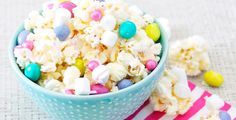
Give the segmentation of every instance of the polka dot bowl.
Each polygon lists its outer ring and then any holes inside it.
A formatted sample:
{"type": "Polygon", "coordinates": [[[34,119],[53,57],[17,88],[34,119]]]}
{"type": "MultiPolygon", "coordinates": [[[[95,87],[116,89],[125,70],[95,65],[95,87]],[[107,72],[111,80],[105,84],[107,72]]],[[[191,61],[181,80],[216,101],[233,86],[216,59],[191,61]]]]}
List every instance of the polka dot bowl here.
{"type": "Polygon", "coordinates": [[[162,45],[162,51],[160,63],[159,63],[157,68],[154,71],[141,81],[125,89],[116,92],[99,95],[85,96],[79,96],[65,95],[49,91],[39,86],[28,79],[24,75],[17,65],[13,53],[14,48],[16,45],[16,40],[19,32],[23,30],[23,24],[16,32],[14,37],[11,41],[9,49],[9,56],[12,67],[17,77],[19,82],[22,86],[28,95],[35,103],[37,105],[51,117],[56,120],[122,120],[126,118],[138,109],[142,105],[144,101],[148,99],[154,87],[155,83],[160,77],[164,70],[165,62],[167,58],[168,50],[168,34],[163,25],[156,20],[160,27],[161,31],[161,39],[160,41],[162,45]]]}

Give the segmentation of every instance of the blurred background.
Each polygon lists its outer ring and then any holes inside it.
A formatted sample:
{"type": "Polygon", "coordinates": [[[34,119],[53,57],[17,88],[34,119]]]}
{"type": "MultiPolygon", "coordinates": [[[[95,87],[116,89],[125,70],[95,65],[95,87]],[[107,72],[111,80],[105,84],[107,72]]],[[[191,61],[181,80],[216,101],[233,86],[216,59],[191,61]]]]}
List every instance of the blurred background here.
{"type": "MultiPolygon", "coordinates": [[[[146,12],[156,16],[157,17],[164,17],[168,18],[172,29],[172,35],[171,40],[176,40],[185,38],[194,35],[200,35],[206,39],[211,47],[209,52],[212,65],[211,68],[216,71],[221,73],[225,78],[225,82],[221,88],[212,88],[201,84],[202,80],[202,76],[191,78],[190,79],[199,86],[221,96],[225,100],[229,102],[234,106],[236,106],[236,44],[236,0],[228,0],[226,1],[220,0],[158,0],[126,0],[129,2],[137,5],[146,12]]],[[[14,75],[13,71],[10,66],[7,52],[8,44],[17,28],[23,21],[27,17],[29,12],[33,10],[39,10],[42,4],[45,0],[0,0],[0,43],[0,92],[0,120],[50,120],[50,118],[36,107],[32,102],[24,93],[19,86],[14,75]]]]}

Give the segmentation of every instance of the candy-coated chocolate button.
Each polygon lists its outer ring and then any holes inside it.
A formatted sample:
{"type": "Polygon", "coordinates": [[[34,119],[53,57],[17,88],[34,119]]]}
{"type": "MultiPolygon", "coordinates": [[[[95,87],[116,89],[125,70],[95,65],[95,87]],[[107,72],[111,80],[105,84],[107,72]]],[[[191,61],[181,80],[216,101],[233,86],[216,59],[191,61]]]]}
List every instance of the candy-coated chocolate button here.
{"type": "Polygon", "coordinates": [[[55,32],[57,38],[61,41],[65,41],[68,37],[70,33],[70,30],[68,26],[64,24],[59,26],[58,26],[54,28],[54,32],[55,32]]]}
{"type": "Polygon", "coordinates": [[[22,45],[22,47],[27,48],[30,50],[32,50],[34,46],[33,43],[33,41],[25,41],[22,45]]]}
{"type": "Polygon", "coordinates": [[[18,36],[18,40],[17,38],[18,45],[20,45],[24,43],[27,38],[27,36],[31,33],[27,30],[25,30],[21,32],[20,33],[18,36]]]}
{"type": "Polygon", "coordinates": [[[99,66],[99,62],[95,60],[93,60],[89,62],[87,66],[90,71],[92,71],[97,67],[99,66]]]}
{"type": "Polygon", "coordinates": [[[39,65],[35,63],[33,63],[29,64],[24,70],[24,73],[26,77],[35,82],[39,79],[41,74],[40,67],[39,65]]]}
{"type": "Polygon", "coordinates": [[[76,59],[76,63],[74,65],[80,70],[81,76],[83,76],[85,72],[86,67],[85,66],[84,61],[81,59],[76,59]]]}
{"type": "Polygon", "coordinates": [[[59,7],[64,8],[70,11],[71,12],[71,16],[73,19],[74,15],[72,11],[76,6],[75,4],[69,1],[65,1],[65,2],[60,3],[59,7]]]}
{"type": "Polygon", "coordinates": [[[119,81],[117,85],[119,90],[126,88],[132,85],[133,85],[132,81],[131,81],[127,79],[122,79],[124,80],[119,81]]]}
{"type": "Polygon", "coordinates": [[[220,119],[221,120],[231,120],[231,116],[229,115],[230,114],[225,111],[220,111],[219,115],[220,119]]]}
{"type": "Polygon", "coordinates": [[[101,20],[102,16],[102,14],[101,10],[96,10],[92,12],[90,16],[92,20],[97,21],[101,20]]]}
{"type": "Polygon", "coordinates": [[[147,36],[151,38],[154,42],[157,42],[159,40],[160,36],[160,31],[159,27],[157,23],[152,23],[148,25],[147,25],[145,29],[147,36]]]}
{"type": "Polygon", "coordinates": [[[156,68],[157,64],[156,61],[152,60],[148,60],[145,65],[148,71],[152,71],[156,68]]]}
{"type": "Polygon", "coordinates": [[[133,22],[129,21],[127,21],[123,22],[120,26],[119,30],[119,34],[122,38],[129,39],[133,37],[136,33],[136,26],[133,22]]]}
{"type": "Polygon", "coordinates": [[[204,76],[204,81],[209,85],[213,87],[218,87],[222,85],[224,81],[224,79],[222,75],[216,72],[212,71],[209,71],[205,73],[204,76]]]}
{"type": "Polygon", "coordinates": [[[95,91],[96,93],[94,94],[102,94],[110,92],[108,91],[110,90],[103,85],[99,84],[92,84],[91,87],[91,91],[95,91]]]}

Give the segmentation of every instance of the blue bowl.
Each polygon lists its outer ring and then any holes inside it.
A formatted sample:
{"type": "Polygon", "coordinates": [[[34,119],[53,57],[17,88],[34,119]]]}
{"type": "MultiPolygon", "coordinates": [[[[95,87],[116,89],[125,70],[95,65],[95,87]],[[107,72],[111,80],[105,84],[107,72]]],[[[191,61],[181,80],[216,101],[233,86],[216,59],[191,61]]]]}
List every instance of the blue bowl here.
{"type": "Polygon", "coordinates": [[[66,95],[50,91],[45,89],[34,83],[30,79],[26,78],[16,63],[16,61],[13,52],[14,48],[16,44],[18,34],[24,29],[22,24],[19,28],[11,41],[9,49],[9,56],[12,68],[13,68],[19,82],[22,86],[31,99],[44,111],[55,120],[122,120],[126,118],[138,109],[144,102],[144,101],[148,99],[154,87],[155,83],[160,77],[164,71],[165,63],[167,59],[168,49],[168,40],[167,31],[165,31],[162,25],[157,21],[160,27],[161,31],[161,38],[160,42],[162,45],[162,50],[161,59],[159,63],[157,68],[145,78],[141,81],[125,89],[114,92],[99,95],[83,96],[78,96],[66,95]]]}

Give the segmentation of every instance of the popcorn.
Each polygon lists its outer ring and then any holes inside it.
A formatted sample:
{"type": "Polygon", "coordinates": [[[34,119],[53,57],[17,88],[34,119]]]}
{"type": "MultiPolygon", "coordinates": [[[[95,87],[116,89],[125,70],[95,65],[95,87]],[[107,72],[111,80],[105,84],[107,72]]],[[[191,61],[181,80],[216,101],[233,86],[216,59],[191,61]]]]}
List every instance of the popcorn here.
{"type": "Polygon", "coordinates": [[[166,113],[170,115],[183,114],[192,106],[191,93],[187,83],[186,74],[183,69],[177,68],[173,68],[173,69],[165,71],[164,75],[161,78],[158,82],[150,98],[151,102],[154,106],[153,110],[154,109],[156,111],[165,111],[166,113]]]}
{"type": "Polygon", "coordinates": [[[49,90],[56,92],[61,92],[64,88],[64,84],[61,82],[57,80],[52,79],[50,80],[45,80],[44,83],[44,87],[49,90]]]}
{"type": "Polygon", "coordinates": [[[106,65],[108,68],[110,72],[110,79],[114,81],[114,82],[118,82],[119,81],[126,77],[128,73],[124,66],[122,64],[116,63],[110,63],[106,65]]]}
{"type": "Polygon", "coordinates": [[[191,76],[195,76],[200,74],[202,71],[207,70],[209,69],[210,63],[209,57],[207,52],[208,48],[207,44],[202,37],[198,36],[194,36],[190,37],[181,41],[178,41],[171,44],[169,55],[169,61],[170,65],[180,67],[186,70],[187,75],[191,76]]]}
{"type": "Polygon", "coordinates": [[[66,63],[70,65],[74,64],[77,57],[78,57],[79,53],[78,50],[77,52],[73,46],[69,46],[67,47],[63,50],[63,52],[64,58],[66,63]]]}
{"type": "Polygon", "coordinates": [[[63,81],[63,82],[66,86],[68,88],[73,88],[73,84],[74,85],[76,80],[74,79],[79,78],[81,73],[80,73],[79,69],[78,69],[74,66],[71,67],[68,67],[65,71],[63,75],[64,76],[63,81]]]}
{"type": "Polygon", "coordinates": [[[23,69],[30,63],[32,55],[32,53],[29,49],[20,47],[16,48],[14,50],[14,55],[17,59],[16,58],[16,62],[21,68],[22,69],[23,69]]]}

